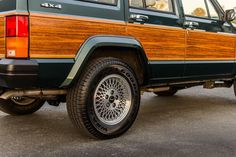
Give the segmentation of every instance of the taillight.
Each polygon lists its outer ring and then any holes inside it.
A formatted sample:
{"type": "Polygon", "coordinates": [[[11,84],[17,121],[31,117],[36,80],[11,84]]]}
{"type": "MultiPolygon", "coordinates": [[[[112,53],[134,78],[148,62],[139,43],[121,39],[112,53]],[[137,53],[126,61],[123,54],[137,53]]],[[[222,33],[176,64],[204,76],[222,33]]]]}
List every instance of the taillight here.
{"type": "Polygon", "coordinates": [[[29,20],[28,16],[20,16],[16,15],[18,16],[12,16],[6,17],[6,57],[9,58],[28,58],[28,51],[29,33],[29,20]]]}

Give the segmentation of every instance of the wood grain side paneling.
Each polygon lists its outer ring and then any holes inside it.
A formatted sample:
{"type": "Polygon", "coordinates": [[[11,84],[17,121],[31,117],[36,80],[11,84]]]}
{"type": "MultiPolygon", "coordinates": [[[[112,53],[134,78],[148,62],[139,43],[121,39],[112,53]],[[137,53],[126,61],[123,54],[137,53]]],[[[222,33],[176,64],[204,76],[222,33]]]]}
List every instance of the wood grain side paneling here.
{"type": "Polygon", "coordinates": [[[5,31],[4,26],[5,28],[5,22],[4,17],[0,17],[0,57],[6,56],[5,55],[5,40],[4,35],[5,37],[5,31]]]}
{"type": "Polygon", "coordinates": [[[232,35],[222,34],[218,33],[214,33],[197,31],[191,31],[189,30],[187,34],[187,39],[186,56],[186,60],[234,60],[235,56],[235,42],[236,36],[232,35]]]}
{"type": "Polygon", "coordinates": [[[31,27],[30,34],[31,34],[30,39],[30,57],[35,58],[74,58],[78,51],[78,50],[85,40],[92,36],[97,35],[125,35],[125,31],[126,27],[125,23],[119,22],[121,23],[112,22],[114,23],[104,21],[100,21],[81,19],[77,19],[50,17],[43,17],[31,15],[30,20],[30,29],[31,27]]]}
{"type": "Polygon", "coordinates": [[[156,26],[147,25],[129,24],[128,23],[128,27],[127,31],[128,35],[132,36],[139,40],[142,44],[144,48],[149,60],[184,60],[185,54],[185,30],[176,28],[156,26]]]}
{"type": "Polygon", "coordinates": [[[234,60],[235,56],[235,41],[236,37],[234,35],[220,34],[190,30],[186,31],[185,29],[168,27],[166,26],[144,25],[138,24],[127,24],[124,22],[120,22],[105,20],[89,19],[66,16],[58,16],[39,14],[31,14],[30,19],[30,58],[73,58],[77,55],[78,50],[85,40],[94,35],[118,35],[131,36],[140,41],[144,48],[149,60],[153,61],[168,60],[234,60]]]}

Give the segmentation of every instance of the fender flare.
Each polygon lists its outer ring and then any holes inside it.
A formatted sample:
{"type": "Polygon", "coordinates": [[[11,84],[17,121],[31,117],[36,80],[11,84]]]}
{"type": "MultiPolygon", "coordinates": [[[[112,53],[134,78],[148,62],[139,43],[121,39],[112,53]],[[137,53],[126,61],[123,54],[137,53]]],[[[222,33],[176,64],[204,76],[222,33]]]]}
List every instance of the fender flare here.
{"type": "Polygon", "coordinates": [[[113,47],[132,48],[137,49],[140,54],[143,61],[142,62],[146,65],[143,65],[145,69],[143,70],[147,71],[148,60],[141,43],[134,38],[125,36],[92,36],[86,40],[79,50],[75,58],[75,62],[69,74],[65,80],[61,85],[61,88],[64,88],[70,86],[74,79],[79,75],[85,64],[93,53],[95,49],[100,48],[98,47],[108,46],[113,47]]]}

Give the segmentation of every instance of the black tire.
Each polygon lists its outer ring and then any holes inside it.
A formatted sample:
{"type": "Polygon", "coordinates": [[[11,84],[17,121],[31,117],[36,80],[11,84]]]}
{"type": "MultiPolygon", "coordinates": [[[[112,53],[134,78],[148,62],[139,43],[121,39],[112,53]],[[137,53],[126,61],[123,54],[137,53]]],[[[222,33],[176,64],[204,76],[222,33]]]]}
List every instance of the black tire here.
{"type": "Polygon", "coordinates": [[[157,96],[166,97],[175,95],[178,91],[178,90],[174,88],[170,88],[168,91],[156,92],[153,93],[157,95],[157,96]]]}
{"type": "Polygon", "coordinates": [[[31,103],[23,105],[20,105],[16,103],[16,100],[14,101],[11,99],[7,100],[0,100],[0,110],[5,113],[12,115],[24,115],[31,114],[37,111],[44,105],[45,101],[40,99],[33,99],[35,100],[31,102],[31,103]]]}
{"type": "MultiPolygon", "coordinates": [[[[84,72],[81,76],[77,83],[68,91],[67,98],[67,108],[69,116],[75,126],[80,130],[87,135],[100,139],[108,139],[117,137],[121,135],[127,131],[131,127],[137,116],[139,110],[140,102],[140,93],[139,86],[137,80],[133,71],[127,64],[122,61],[118,59],[112,58],[100,58],[90,62],[88,66],[84,70],[84,72]],[[128,86],[122,86],[125,88],[121,90],[124,91],[127,89],[130,89],[131,100],[130,107],[128,111],[126,116],[118,123],[113,125],[107,124],[104,121],[101,117],[107,113],[104,112],[99,115],[96,112],[99,112],[99,109],[96,109],[94,103],[98,103],[97,96],[95,100],[95,93],[98,88],[100,83],[105,83],[101,81],[103,80],[112,76],[116,76],[122,78],[124,82],[128,81],[128,86]]],[[[107,100],[103,97],[99,101],[108,101],[107,105],[114,103],[116,102],[111,100],[112,96],[110,98],[106,98],[107,100]]],[[[105,105],[100,105],[104,108],[111,109],[105,105]]],[[[118,97],[123,99],[124,97],[118,97]]],[[[121,102],[119,102],[118,108],[121,102]]],[[[124,106],[128,106],[125,103],[124,106]]]]}

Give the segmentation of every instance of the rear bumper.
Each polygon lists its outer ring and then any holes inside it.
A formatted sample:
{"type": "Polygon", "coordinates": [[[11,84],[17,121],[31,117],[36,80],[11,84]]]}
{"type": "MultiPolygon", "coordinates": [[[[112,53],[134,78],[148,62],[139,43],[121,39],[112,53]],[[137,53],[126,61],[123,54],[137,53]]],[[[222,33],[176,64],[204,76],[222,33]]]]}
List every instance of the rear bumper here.
{"type": "Polygon", "coordinates": [[[4,59],[0,60],[0,87],[7,88],[21,88],[34,87],[37,81],[39,68],[37,61],[33,60],[26,60],[8,59],[4,59]]]}

